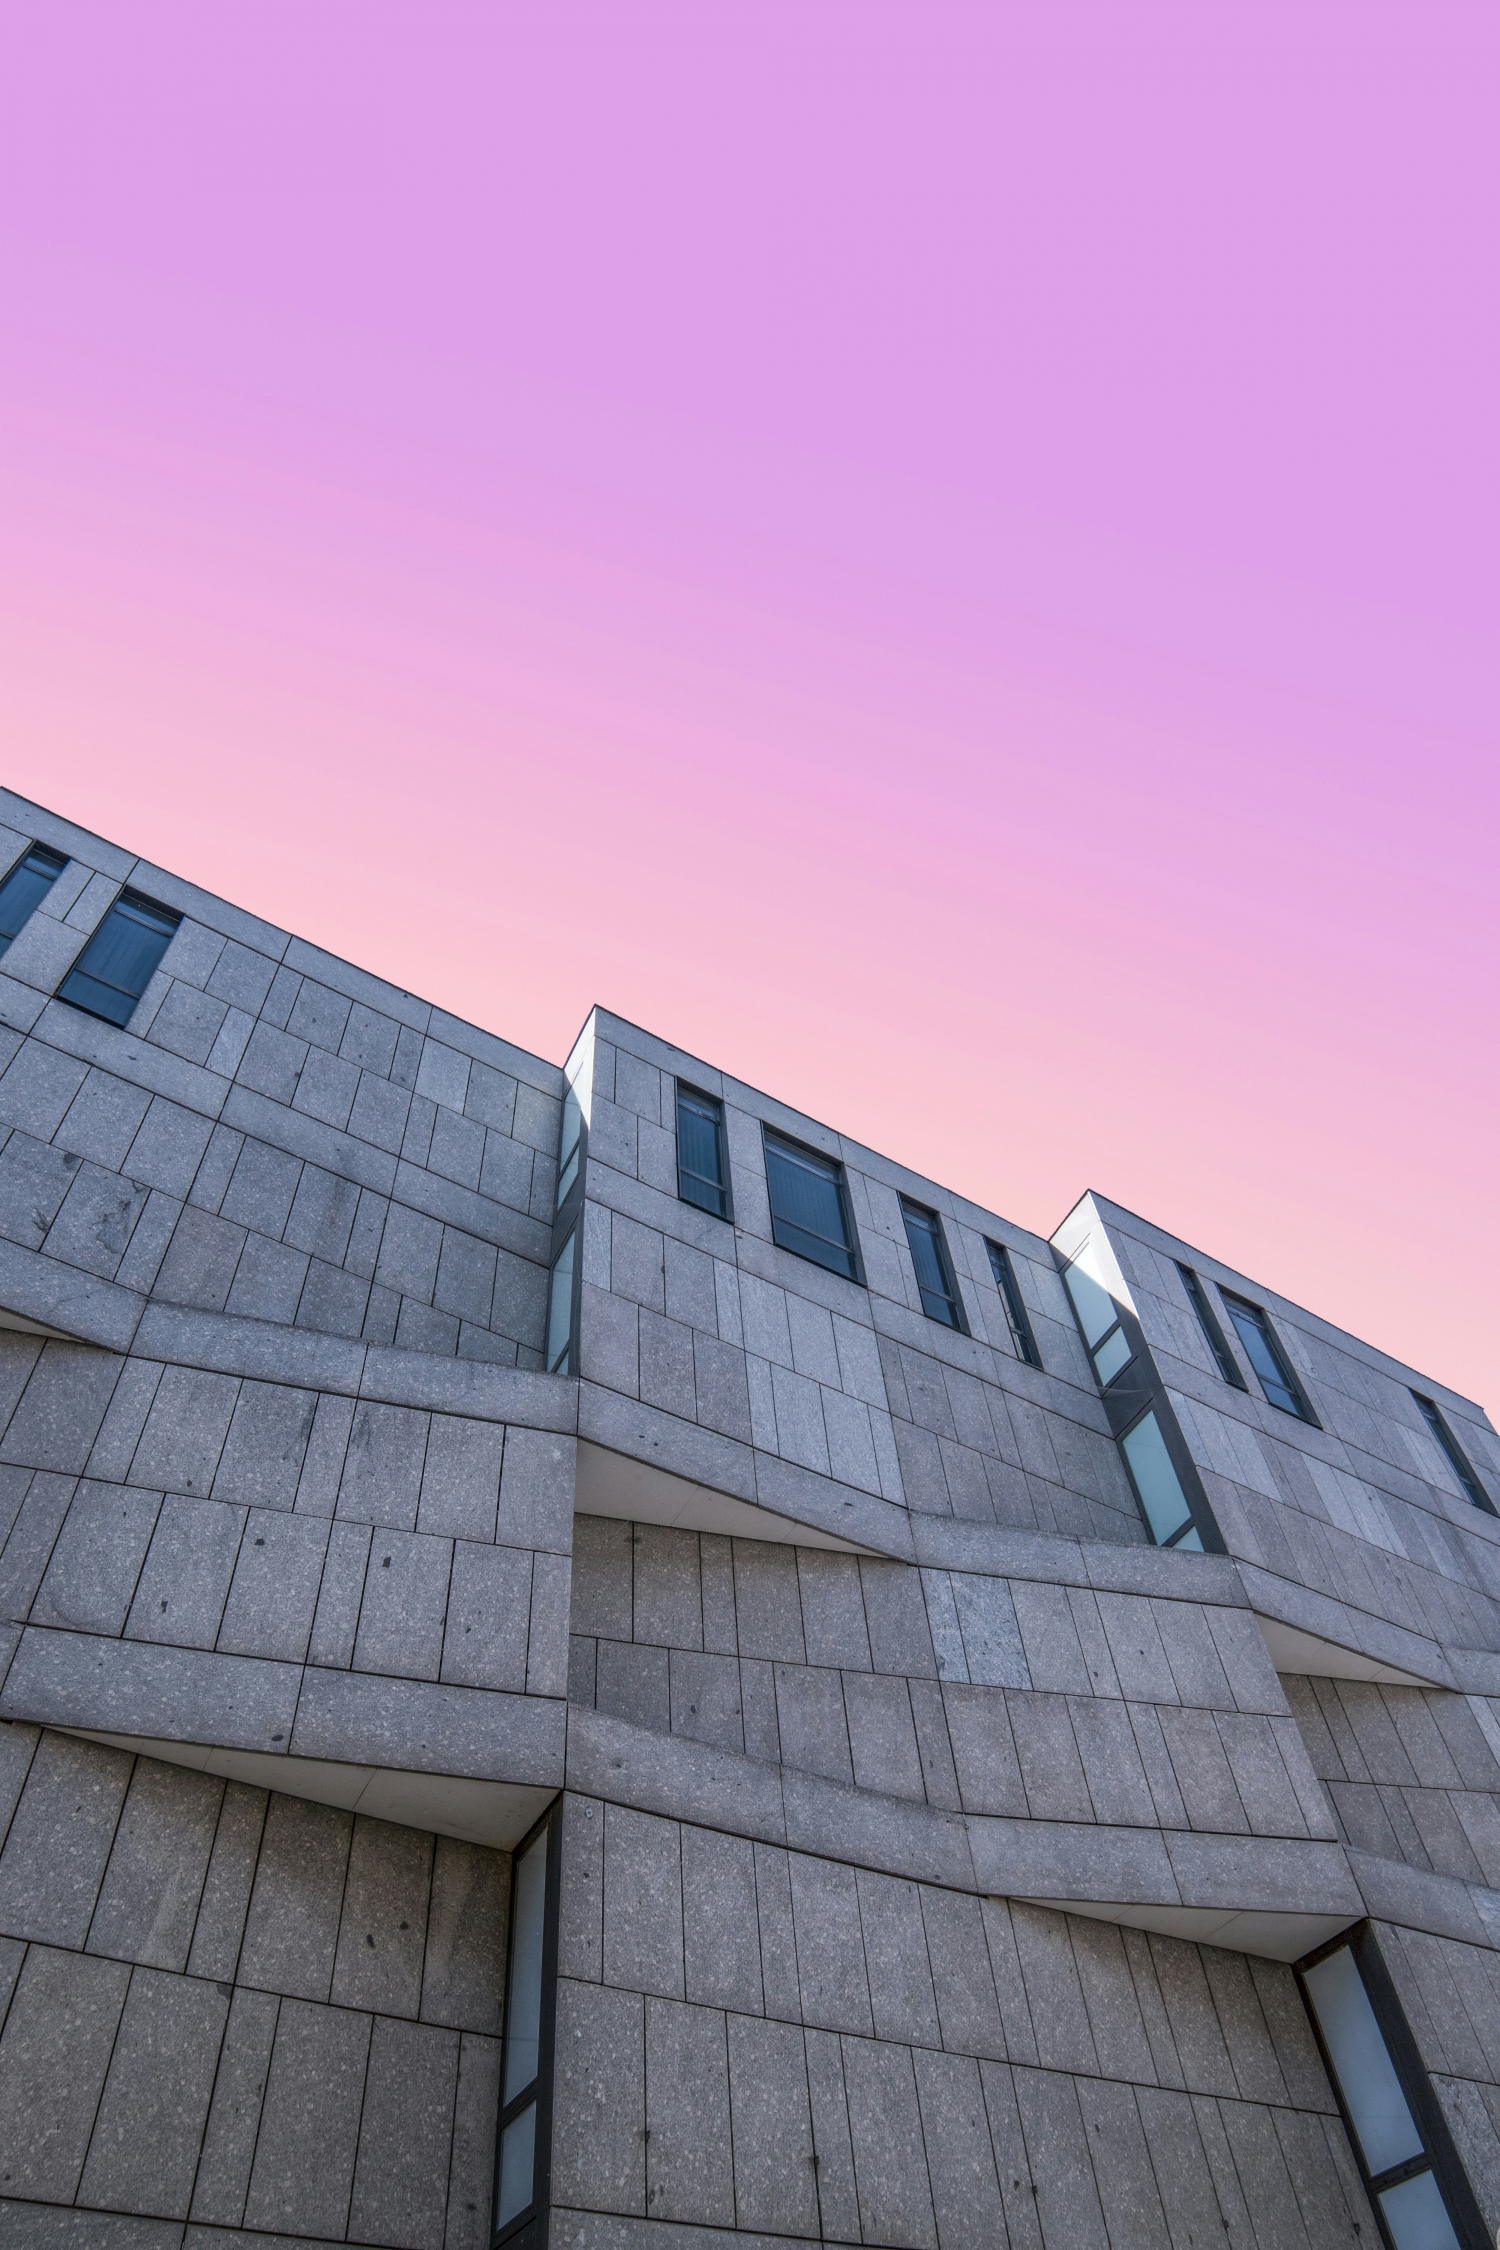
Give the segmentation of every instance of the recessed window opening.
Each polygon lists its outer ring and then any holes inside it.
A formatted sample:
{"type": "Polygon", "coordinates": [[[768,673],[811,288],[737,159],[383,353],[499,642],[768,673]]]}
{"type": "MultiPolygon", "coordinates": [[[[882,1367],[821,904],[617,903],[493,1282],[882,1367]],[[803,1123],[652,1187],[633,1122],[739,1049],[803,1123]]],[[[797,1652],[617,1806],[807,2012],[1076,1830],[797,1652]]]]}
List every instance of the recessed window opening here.
{"type": "Polygon", "coordinates": [[[545,1364],[548,1372],[567,1374],[574,1372],[572,1361],[574,1306],[574,1279],[575,1253],[579,1229],[575,1226],[553,1265],[550,1279],[545,1354],[545,1364]]]}
{"type": "Polygon", "coordinates": [[[730,1209],[723,1107],[721,1100],[680,1082],[677,1086],[677,1150],[679,1197],[727,1221],[730,1209]]]}
{"type": "Polygon", "coordinates": [[[1220,1294],[1267,1400],[1278,1409],[1315,1425],[1317,1420],[1263,1309],[1222,1289],[1220,1294]]]}
{"type": "Polygon", "coordinates": [[[965,1333],[964,1318],[939,1215],[902,1197],[901,1208],[923,1309],[929,1318],[965,1333]]]}
{"type": "Polygon", "coordinates": [[[85,1012],[124,1028],[180,924],[181,915],[127,889],[115,900],[77,962],[59,988],[57,996],[85,1012]]]}
{"type": "Polygon", "coordinates": [[[985,1244],[992,1273],[1003,1303],[1017,1357],[1027,1364],[1040,1368],[1042,1361],[1026,1307],[1021,1297],[1010,1254],[1005,1248],[987,1239],[985,1244]]]}
{"type": "Polygon", "coordinates": [[[33,844],[13,866],[0,885],[0,956],[4,953],[68,863],[67,858],[40,844],[33,844]]]}
{"type": "Polygon", "coordinates": [[[1156,1545],[1203,1553],[1203,1543],[1154,1410],[1148,1410],[1119,1439],[1130,1479],[1156,1545]]]}
{"type": "Polygon", "coordinates": [[[581,1103],[576,1088],[570,1084],[565,1095],[560,1129],[559,1162],[555,1208],[560,1211],[579,1175],[583,1141],[583,1119],[581,1103]]]}
{"type": "Polygon", "coordinates": [[[1367,2186],[1397,2250],[1462,2250],[1461,2241],[1435,2168],[1433,2152],[1418,2123],[1352,1947],[1346,1943],[1301,1972],[1301,1980],[1342,2105],[1367,2186]]]}
{"type": "Polygon", "coordinates": [[[1473,1506],[1492,1514],[1497,1512],[1443,1415],[1433,1400],[1413,1391],[1412,1395],[1428,1426],[1443,1452],[1466,1497],[1473,1506]]]}
{"type": "Polygon", "coordinates": [[[1120,1308],[1107,1290],[1076,1261],[1064,1268],[1064,1279],[1101,1386],[1106,1388],[1133,1359],[1133,1348],[1122,1323],[1120,1308]]]}
{"type": "Polygon", "coordinates": [[[861,1276],[842,1164],[766,1129],[764,1139],[773,1239],[780,1246],[857,1282],[861,1276]]]}
{"type": "Polygon", "coordinates": [[[555,1813],[550,1813],[514,1855],[493,2231],[495,2243],[519,2233],[544,2205],[547,2191],[553,1987],[555,1980],[555,1813]]]}
{"type": "Polygon", "coordinates": [[[1222,1379],[1243,1391],[1248,1387],[1229,1346],[1227,1340],[1214,1315],[1198,1275],[1179,1260],[1176,1268],[1222,1379]]]}

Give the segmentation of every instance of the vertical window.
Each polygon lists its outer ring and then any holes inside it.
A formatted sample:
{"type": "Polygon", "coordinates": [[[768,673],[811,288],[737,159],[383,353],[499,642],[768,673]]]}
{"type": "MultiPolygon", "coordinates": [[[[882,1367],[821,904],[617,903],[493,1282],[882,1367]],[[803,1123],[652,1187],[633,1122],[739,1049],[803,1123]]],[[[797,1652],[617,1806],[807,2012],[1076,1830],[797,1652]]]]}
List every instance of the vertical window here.
{"type": "Polygon", "coordinates": [[[558,1175],[554,1210],[560,1211],[579,1175],[582,1153],[583,1124],[581,1103],[575,1086],[570,1084],[565,1095],[560,1130],[558,1175]]]}
{"type": "Polygon", "coordinates": [[[1027,1364],[1040,1368],[1042,1361],[1027,1311],[1021,1296],[1010,1256],[1006,1249],[986,1239],[986,1248],[992,1273],[1004,1305],[1017,1357],[1027,1364]]]}
{"type": "Polygon", "coordinates": [[[963,1333],[965,1324],[939,1215],[902,1197],[901,1208],[923,1309],[928,1317],[963,1333]]]}
{"type": "Polygon", "coordinates": [[[1203,1552],[1203,1544],[1154,1410],[1145,1412],[1119,1440],[1130,1477],[1156,1545],[1203,1552]]]}
{"type": "Polygon", "coordinates": [[[545,1353],[546,1371],[567,1374],[574,1372],[572,1362],[575,1252],[579,1229],[575,1226],[553,1265],[550,1280],[545,1353]]]}
{"type": "Polygon", "coordinates": [[[33,844],[12,868],[0,885],[0,956],[5,951],[68,863],[67,858],[42,845],[33,844]]]}
{"type": "Polygon", "coordinates": [[[1316,1419],[1263,1310],[1221,1289],[1220,1293],[1267,1400],[1278,1409],[1316,1425],[1316,1419]]]}
{"type": "Polygon", "coordinates": [[[1441,1412],[1433,1400],[1413,1391],[1412,1395],[1424,1419],[1447,1459],[1465,1495],[1472,1505],[1492,1514],[1497,1512],[1441,1412]]]}
{"type": "Polygon", "coordinates": [[[1198,1276],[1192,1269],[1178,1261],[1177,1269],[1212,1356],[1223,1379],[1243,1391],[1247,1387],[1222,1330],[1218,1324],[1198,1276]]]}
{"type": "Polygon", "coordinates": [[[59,988],[58,996],[88,1013],[120,1026],[126,1025],[179,924],[181,916],[127,889],[115,900],[77,962],[59,988]]]}
{"type": "Polygon", "coordinates": [[[1406,2083],[1371,1997],[1358,1954],[1367,1950],[1357,1942],[1341,1944],[1301,1972],[1301,1981],[1370,2193],[1397,2250],[1461,2250],[1462,2242],[1474,2239],[1467,2187],[1449,2146],[1437,2147],[1443,2133],[1425,2134],[1414,2111],[1433,2107],[1416,2093],[1420,2067],[1407,2064],[1406,2083]],[[1452,2213],[1458,2207],[1465,2232],[1461,2238],[1452,2213]]]}
{"type": "Polygon", "coordinates": [[[545,2204],[548,2164],[552,2007],[556,1962],[557,1817],[555,1807],[514,1856],[494,2212],[494,2240],[517,2233],[545,2204]]]}
{"type": "Polygon", "coordinates": [[[778,1245],[857,1282],[861,1276],[843,1169],[840,1163],[766,1129],[764,1141],[773,1237],[778,1245]]]}
{"type": "Polygon", "coordinates": [[[678,1197],[726,1220],[731,1217],[722,1101],[680,1082],[676,1088],[678,1197]]]}
{"type": "Polygon", "coordinates": [[[1134,1351],[1121,1321],[1120,1311],[1110,1293],[1076,1261],[1065,1268],[1063,1277],[1101,1385],[1108,1386],[1132,1360],[1134,1351]]]}

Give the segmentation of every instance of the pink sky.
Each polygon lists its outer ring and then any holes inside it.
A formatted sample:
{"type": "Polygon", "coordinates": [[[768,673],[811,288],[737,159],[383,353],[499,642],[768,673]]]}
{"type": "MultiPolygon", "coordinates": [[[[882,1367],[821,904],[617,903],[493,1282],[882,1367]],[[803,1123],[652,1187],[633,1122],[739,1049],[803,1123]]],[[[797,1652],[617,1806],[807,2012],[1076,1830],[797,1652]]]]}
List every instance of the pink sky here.
{"type": "Polygon", "coordinates": [[[1495,278],[1500,20],[1492,6],[833,5],[276,5],[47,2],[0,25],[0,701],[9,784],[466,1016],[559,1060],[595,999],[1044,1233],[1090,1185],[1495,1406],[1495,900],[1500,334],[1495,278]]]}

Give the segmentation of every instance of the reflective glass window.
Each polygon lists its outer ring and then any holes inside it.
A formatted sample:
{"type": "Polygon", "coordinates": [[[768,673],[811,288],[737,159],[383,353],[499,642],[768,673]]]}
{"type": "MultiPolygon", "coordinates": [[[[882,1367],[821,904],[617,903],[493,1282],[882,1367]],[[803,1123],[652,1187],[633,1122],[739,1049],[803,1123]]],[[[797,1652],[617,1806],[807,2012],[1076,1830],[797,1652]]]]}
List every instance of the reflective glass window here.
{"type": "Polygon", "coordinates": [[[1096,1346],[1106,1333],[1117,1324],[1119,1316],[1117,1306],[1108,1291],[1076,1261],[1065,1268],[1064,1278],[1086,1340],[1091,1347],[1096,1346]]]}
{"type": "Polygon", "coordinates": [[[1133,1356],[1131,1346],[1122,1327],[1117,1327],[1094,1354],[1094,1362],[1101,1385],[1107,1385],[1130,1361],[1133,1356]]]}
{"type": "Polygon", "coordinates": [[[765,1154],[773,1236],[777,1244],[856,1281],[860,1277],[841,1164],[768,1131],[765,1136],[765,1154]]]}
{"type": "Polygon", "coordinates": [[[40,845],[32,845],[0,884],[0,955],[4,952],[68,863],[66,857],[40,845]]]}
{"type": "Polygon", "coordinates": [[[547,1332],[546,1365],[549,1372],[571,1373],[570,1358],[572,1338],[573,1278],[577,1231],[576,1226],[553,1266],[550,1283],[547,1332]]]}
{"type": "Polygon", "coordinates": [[[85,1011],[122,1027],[127,1023],[178,926],[181,916],[131,891],[123,891],[110,908],[72,970],[60,986],[58,996],[85,1011]]]}
{"type": "Polygon", "coordinates": [[[503,2127],[500,2136],[500,2155],[495,2217],[496,2232],[502,2229],[530,2206],[534,2197],[535,2143],[537,2108],[534,2099],[503,2127]]]}
{"type": "Polygon", "coordinates": [[[1026,1363],[1040,1368],[1042,1362],[1027,1310],[1021,1297],[1010,1255],[1005,1248],[987,1240],[986,1248],[992,1273],[1003,1302],[1017,1356],[1026,1363]]]}
{"type": "Polygon", "coordinates": [[[938,1214],[901,1198],[902,1213],[923,1308],[928,1317],[960,1331],[964,1326],[956,1287],[938,1214]]]}
{"type": "Polygon", "coordinates": [[[548,1831],[544,1830],[536,1836],[514,1864],[511,1951],[507,1996],[505,2065],[502,2101],[507,2104],[536,2078],[538,2069],[548,1831]]]}
{"type": "Polygon", "coordinates": [[[1430,1431],[1436,1439],[1456,1477],[1463,1492],[1472,1505],[1491,1513],[1495,1512],[1488,1495],[1479,1481],[1469,1461],[1434,1401],[1413,1391],[1412,1395],[1430,1431]]]}
{"type": "Polygon", "coordinates": [[[1382,2193],[1377,2200],[1397,2250],[1462,2250],[1434,2174],[1429,2169],[1382,2193]]]}
{"type": "Polygon", "coordinates": [[[1423,2154],[1423,2146],[1351,1949],[1344,1946],[1305,1972],[1304,1982],[1370,2174],[1377,2175],[1423,2154]]]}
{"type": "MultiPolygon", "coordinates": [[[[1137,1494],[1157,1545],[1186,1544],[1185,1536],[1193,1519],[1154,1411],[1147,1411],[1120,1440],[1137,1494]]],[[[1193,1532],[1198,1552],[1202,1543],[1193,1532]]]]}
{"type": "Polygon", "coordinates": [[[560,1132],[559,1163],[555,1208],[560,1210],[578,1176],[582,1152],[582,1108],[576,1089],[570,1085],[565,1095],[560,1132]]]}
{"type": "Polygon", "coordinates": [[[1312,1419],[1307,1405],[1263,1310],[1222,1291],[1227,1310],[1268,1401],[1281,1410],[1304,1419],[1312,1419]]]}
{"type": "Polygon", "coordinates": [[[730,1216],[722,1103],[716,1098],[679,1083],[677,1089],[677,1140],[679,1197],[723,1218],[730,1216]]]}

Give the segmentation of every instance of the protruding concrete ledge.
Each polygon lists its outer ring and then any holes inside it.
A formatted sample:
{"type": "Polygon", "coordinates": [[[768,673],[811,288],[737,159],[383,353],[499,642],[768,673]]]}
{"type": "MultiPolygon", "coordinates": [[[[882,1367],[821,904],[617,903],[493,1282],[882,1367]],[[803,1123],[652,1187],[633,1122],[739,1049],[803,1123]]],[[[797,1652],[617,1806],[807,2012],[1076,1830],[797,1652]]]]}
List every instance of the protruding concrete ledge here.
{"type": "Polygon", "coordinates": [[[712,1746],[658,1734],[591,1710],[572,1708],[567,1715],[567,1786],[586,1795],[774,1844],[786,1841],[781,1769],[712,1746]]]}
{"type": "Polygon", "coordinates": [[[562,1786],[567,1708],[561,1700],[308,1667],[304,1675],[291,1743],[296,1755],[535,1785],[554,1790],[562,1786]]]}
{"type": "Polygon", "coordinates": [[[581,1439],[578,1448],[577,1511],[584,1514],[854,1554],[870,1554],[874,1550],[816,1529],[751,1502],[726,1495],[639,1460],[581,1439]]]}
{"type": "Polygon", "coordinates": [[[1436,1642],[1330,1597],[1303,1587],[1242,1559],[1238,1565],[1251,1605],[1259,1617],[1294,1628],[1333,1647],[1388,1667],[1421,1684],[1453,1688],[1453,1675],[1447,1657],[1436,1642]]]}
{"type": "Polygon", "coordinates": [[[1230,1558],[1184,1554],[1143,1544],[1094,1541],[935,1516],[915,1515],[911,1518],[914,1557],[921,1565],[1016,1579],[1206,1603],[1219,1607],[1246,1608],[1247,1599],[1238,1567],[1230,1558]]]}
{"type": "MultiPolygon", "coordinates": [[[[1277,1672],[1422,1688],[1434,1684],[1429,1678],[1382,1662],[1357,1650],[1345,1647],[1256,1611],[1256,1621],[1277,1672]]],[[[1492,1659],[1496,1666],[1500,1671],[1500,1659],[1492,1659]]]]}
{"type": "Polygon", "coordinates": [[[11,1242],[0,1240],[0,1305],[8,1317],[3,1324],[121,1352],[129,1348],[145,1308],[144,1297],[11,1242]]]}
{"type": "Polygon", "coordinates": [[[1353,1848],[1347,1856],[1371,1917],[1434,1935],[1444,1936],[1491,1948],[1500,1947],[1500,1894],[1481,1885],[1419,1869],[1353,1848]]]}
{"type": "Polygon", "coordinates": [[[499,1849],[511,1850],[534,1824],[556,1793],[554,1789],[289,1756],[276,1756],[84,1728],[70,1728],[63,1731],[149,1757],[367,1816],[499,1849]]]}

